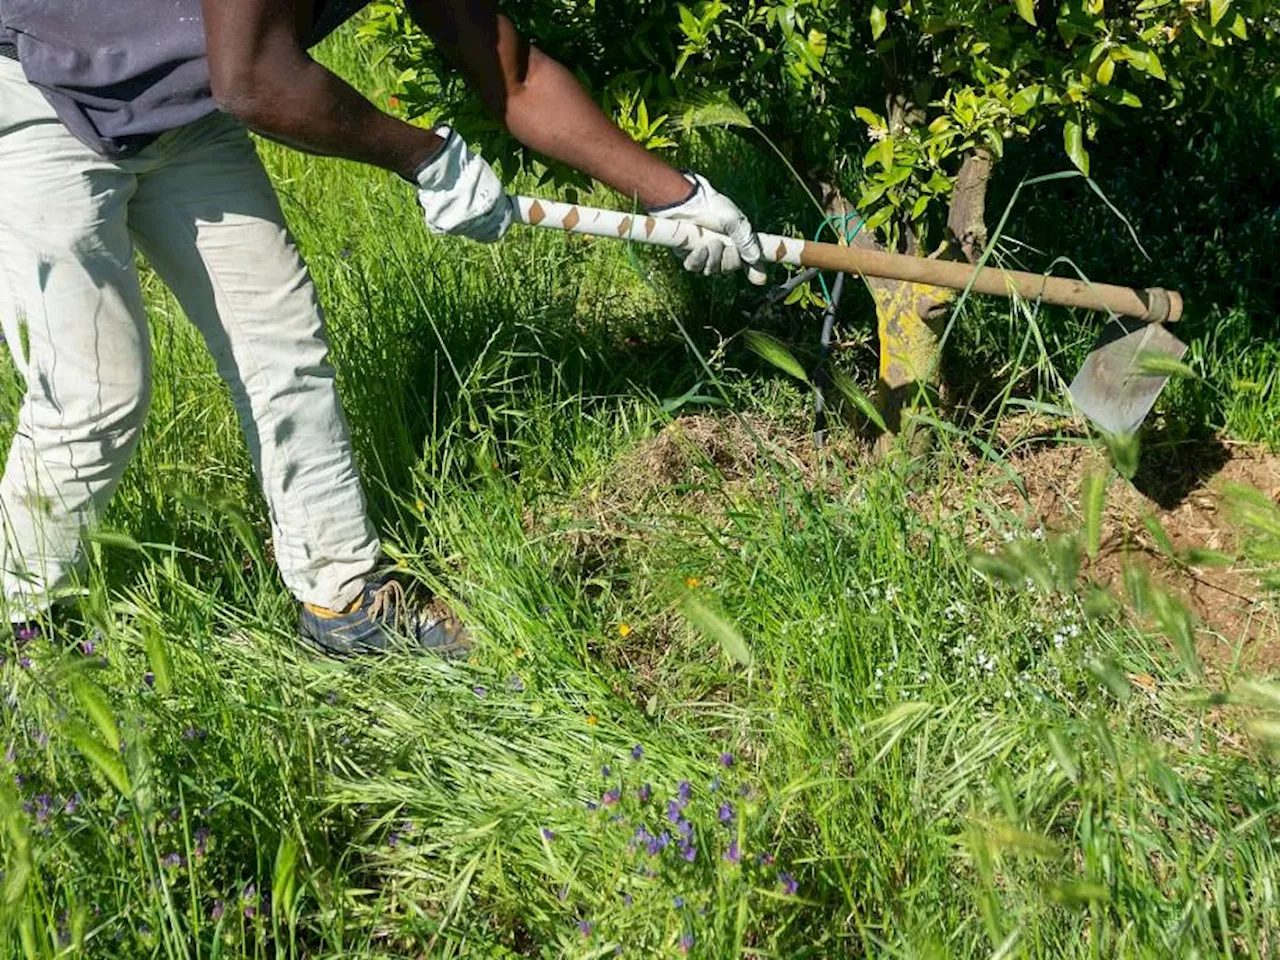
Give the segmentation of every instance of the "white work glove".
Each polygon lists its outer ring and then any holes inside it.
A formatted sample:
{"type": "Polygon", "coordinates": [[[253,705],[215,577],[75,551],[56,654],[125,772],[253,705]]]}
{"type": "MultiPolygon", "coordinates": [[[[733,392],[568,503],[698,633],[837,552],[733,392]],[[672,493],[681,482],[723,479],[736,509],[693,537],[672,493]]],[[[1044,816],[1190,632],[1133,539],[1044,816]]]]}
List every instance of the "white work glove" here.
{"type": "Polygon", "coordinates": [[[463,139],[447,126],[439,126],[433,131],[445,141],[441,150],[415,173],[419,202],[423,210],[427,227],[434,233],[461,235],[480,242],[495,242],[503,237],[513,220],[512,204],[500,180],[486,161],[470,151],[463,139]]]}
{"type": "Polygon", "coordinates": [[[692,195],[680,203],[648,210],[651,216],[693,222],[715,233],[729,237],[733,243],[725,244],[720,238],[706,237],[697,239],[683,261],[685,270],[706,275],[735,271],[746,262],[750,281],[757,285],[765,284],[767,277],[763,270],[763,252],[755,232],[746,216],[733,201],[716,191],[704,177],[684,170],[682,174],[694,188],[692,195]]]}

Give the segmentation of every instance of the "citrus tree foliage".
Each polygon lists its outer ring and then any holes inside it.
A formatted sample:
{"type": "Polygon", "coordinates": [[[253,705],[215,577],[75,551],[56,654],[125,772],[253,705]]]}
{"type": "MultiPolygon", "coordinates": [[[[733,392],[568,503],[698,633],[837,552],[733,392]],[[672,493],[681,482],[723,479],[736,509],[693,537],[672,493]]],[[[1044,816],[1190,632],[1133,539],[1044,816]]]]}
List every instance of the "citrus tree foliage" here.
{"type": "MultiPolygon", "coordinates": [[[[1105,136],[1141,136],[1147,124],[1171,122],[1179,110],[1212,109],[1226,98],[1276,96],[1280,18],[1273,0],[824,0],[524,0],[504,10],[527,37],[571,68],[624,129],[649,148],[669,149],[693,128],[714,125],[742,128],[752,140],[775,147],[807,183],[835,186],[889,243],[927,251],[944,239],[942,229],[963,159],[975,154],[996,163],[1011,138],[1056,137],[1076,168],[1089,172],[1091,143],[1105,136]]],[[[387,44],[402,72],[403,100],[416,113],[443,111],[466,135],[485,141],[486,151],[508,165],[528,162],[466,93],[395,3],[378,4],[364,31],[387,44]]]]}

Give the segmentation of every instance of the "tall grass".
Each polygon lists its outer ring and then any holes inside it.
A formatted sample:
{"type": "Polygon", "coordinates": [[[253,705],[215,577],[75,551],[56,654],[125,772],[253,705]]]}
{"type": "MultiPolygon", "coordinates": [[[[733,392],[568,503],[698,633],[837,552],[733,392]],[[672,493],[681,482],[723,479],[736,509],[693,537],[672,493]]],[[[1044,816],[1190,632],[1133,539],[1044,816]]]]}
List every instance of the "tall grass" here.
{"type": "MultiPolygon", "coordinates": [[[[406,656],[343,664],[306,656],[294,642],[295,612],[270,562],[266,520],[228,399],[196,337],[162,288],[147,284],[157,350],[156,402],[141,450],[95,543],[85,599],[46,645],[11,650],[0,673],[5,689],[3,956],[205,957],[781,956],[1274,956],[1279,938],[1276,769],[1243,725],[1275,708],[1273,690],[1221,675],[1208,686],[1165,639],[1093,610],[1073,590],[1004,585],[976,572],[969,537],[977,516],[1017,532],[1016,520],[964,481],[963,436],[926,461],[795,463],[769,444],[805,430],[807,398],[722,338],[743,326],[738,284],[686,282],[661,258],[532,231],[487,248],[427,236],[404,185],[385,175],[262,147],[329,313],[335,361],[376,519],[405,570],[454,600],[478,633],[478,654],[461,666],[406,656]],[[677,413],[708,407],[739,448],[724,458],[689,452],[659,464],[633,452],[677,413]],[[917,509],[921,489],[968,490],[945,511],[917,509]]],[[[1008,317],[983,306],[969,348],[1016,356],[1023,329],[988,347],[1008,317]]],[[[386,81],[343,36],[325,54],[373,90],[386,81]]],[[[1002,375],[1015,381],[1046,358],[1034,352],[1002,375]]],[[[17,382],[6,373],[6,410],[15,409],[17,382]]]]}

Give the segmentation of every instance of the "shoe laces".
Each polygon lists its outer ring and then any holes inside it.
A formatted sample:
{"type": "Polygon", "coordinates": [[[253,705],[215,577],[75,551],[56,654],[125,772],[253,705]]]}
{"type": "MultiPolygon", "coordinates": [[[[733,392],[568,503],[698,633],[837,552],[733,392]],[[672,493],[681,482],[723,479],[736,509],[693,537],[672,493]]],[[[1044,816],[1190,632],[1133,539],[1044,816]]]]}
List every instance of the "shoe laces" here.
{"type": "Polygon", "coordinates": [[[402,620],[407,620],[406,613],[408,609],[407,597],[403,585],[393,579],[388,579],[372,593],[368,616],[370,620],[386,619],[394,629],[400,629],[402,620]]]}

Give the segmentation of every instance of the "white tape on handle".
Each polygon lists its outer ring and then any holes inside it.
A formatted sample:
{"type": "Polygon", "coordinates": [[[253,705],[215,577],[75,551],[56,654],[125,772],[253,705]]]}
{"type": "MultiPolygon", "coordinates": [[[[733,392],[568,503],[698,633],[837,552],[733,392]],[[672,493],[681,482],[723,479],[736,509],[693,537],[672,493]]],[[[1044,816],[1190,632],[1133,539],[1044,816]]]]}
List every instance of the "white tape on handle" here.
{"type": "MultiPolygon", "coordinates": [[[[704,237],[712,232],[690,222],[620,212],[517,195],[514,199],[517,212],[516,220],[527,225],[561,230],[573,233],[627,240],[682,250],[690,249],[694,236],[704,237]]],[[[767,261],[799,265],[804,242],[774,235],[758,234],[767,261]]],[[[724,244],[732,244],[728,237],[722,237],[724,244]]]]}

